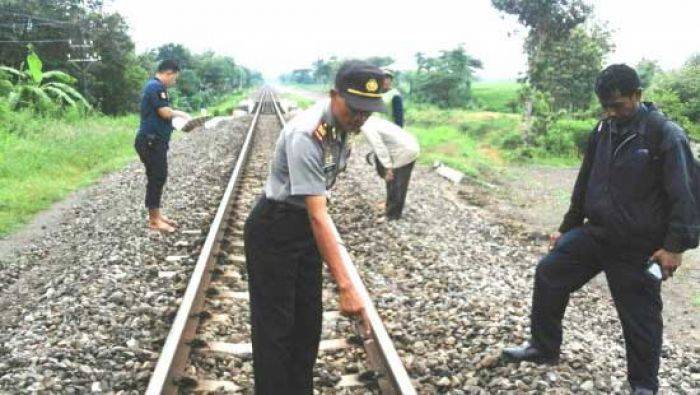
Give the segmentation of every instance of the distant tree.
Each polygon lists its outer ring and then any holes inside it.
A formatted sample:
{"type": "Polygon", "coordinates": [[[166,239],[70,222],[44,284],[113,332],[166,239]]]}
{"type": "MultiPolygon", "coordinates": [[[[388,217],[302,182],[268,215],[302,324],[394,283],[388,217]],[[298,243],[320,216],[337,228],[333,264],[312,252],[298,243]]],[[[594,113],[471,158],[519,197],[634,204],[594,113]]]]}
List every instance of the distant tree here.
{"type": "Polygon", "coordinates": [[[467,54],[463,46],[448,51],[442,50],[439,56],[433,58],[427,57],[420,53],[416,53],[416,61],[419,69],[412,75],[411,80],[410,95],[417,101],[435,104],[441,107],[464,107],[471,101],[471,83],[474,77],[474,70],[482,67],[481,61],[467,54]]]}
{"type": "Polygon", "coordinates": [[[535,89],[544,91],[552,98],[554,109],[563,109],[571,111],[588,109],[593,98],[594,84],[596,78],[602,68],[604,56],[610,49],[610,41],[608,32],[594,27],[589,33],[581,25],[569,31],[565,40],[552,40],[533,54],[530,64],[528,80],[535,89]]]}
{"type": "Polygon", "coordinates": [[[580,0],[491,0],[494,7],[503,12],[517,16],[520,23],[529,29],[524,46],[528,59],[527,81],[537,90],[543,90],[553,101],[554,109],[581,110],[585,109],[590,105],[593,93],[592,87],[596,76],[602,67],[604,57],[612,48],[607,30],[590,22],[588,30],[583,26],[592,13],[592,7],[580,0]]]}
{"type": "Polygon", "coordinates": [[[697,138],[700,138],[700,64],[697,63],[698,55],[693,55],[680,69],[659,75],[655,80],[651,87],[646,94],[646,97],[655,102],[660,106],[662,110],[683,126],[697,138]]]}
{"type": "Polygon", "coordinates": [[[91,87],[90,92],[101,111],[107,114],[122,114],[137,110],[140,90],[149,73],[140,65],[134,53],[134,44],[128,34],[128,26],[120,14],[112,14],[103,18],[99,28],[94,31],[94,48],[100,54],[100,60],[94,63],[89,70],[92,77],[90,83],[91,87]]]}
{"type": "Polygon", "coordinates": [[[312,69],[304,68],[302,69],[296,69],[291,72],[289,76],[289,82],[303,84],[311,84],[315,82],[315,81],[312,75],[312,69]]]}
{"type": "Polygon", "coordinates": [[[643,58],[635,67],[641,81],[641,85],[644,90],[650,87],[653,81],[655,76],[661,72],[661,69],[657,61],[643,58]]]}
{"type": "Polygon", "coordinates": [[[169,59],[177,61],[181,69],[187,68],[192,66],[192,56],[191,52],[187,48],[180,44],[173,43],[169,43],[161,46],[154,50],[155,52],[155,59],[157,63],[163,60],[169,59]]]}
{"type": "Polygon", "coordinates": [[[685,67],[700,67],[700,52],[699,52],[690,56],[688,59],[685,63],[685,67]]]}
{"type": "Polygon", "coordinates": [[[395,61],[392,57],[388,56],[372,56],[374,57],[365,58],[364,61],[377,67],[382,68],[389,66],[395,62],[395,61]]]}
{"type": "Polygon", "coordinates": [[[313,78],[317,83],[326,84],[330,82],[332,78],[333,71],[333,66],[332,62],[325,61],[324,59],[318,59],[312,64],[313,72],[312,71],[313,78]]]}

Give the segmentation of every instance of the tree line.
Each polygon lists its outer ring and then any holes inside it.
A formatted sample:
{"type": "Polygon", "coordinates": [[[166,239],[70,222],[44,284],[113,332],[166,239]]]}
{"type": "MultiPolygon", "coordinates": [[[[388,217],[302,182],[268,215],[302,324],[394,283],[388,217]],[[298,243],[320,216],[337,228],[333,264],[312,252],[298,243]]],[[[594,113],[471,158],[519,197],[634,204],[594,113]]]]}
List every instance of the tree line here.
{"type": "MultiPolygon", "coordinates": [[[[481,61],[468,54],[463,45],[451,50],[443,50],[437,56],[431,57],[419,52],[415,55],[418,66],[416,70],[404,71],[392,70],[395,82],[406,97],[415,102],[428,103],[434,104],[444,108],[467,106],[471,100],[470,92],[475,70],[482,67],[481,61]]],[[[283,83],[314,84],[328,85],[333,83],[332,78],[342,62],[338,57],[333,56],[328,59],[317,59],[310,68],[296,69],[279,77],[283,83]]],[[[391,57],[383,55],[361,59],[380,68],[388,68],[396,61],[391,57]]]]}
{"type": "Polygon", "coordinates": [[[129,113],[138,110],[140,91],[145,81],[154,71],[159,60],[172,57],[182,63],[180,83],[172,92],[175,104],[191,112],[211,104],[232,91],[249,87],[262,81],[261,74],[236,63],[233,58],[208,52],[195,54],[180,44],[170,43],[137,55],[134,43],[128,32],[128,25],[120,13],[105,13],[103,0],[23,0],[0,5],[0,62],[4,67],[0,72],[0,97],[19,101],[18,105],[35,106],[40,110],[47,108],[47,99],[56,107],[85,105],[70,89],[76,90],[90,107],[110,115],[129,113]],[[39,58],[44,71],[60,81],[53,81],[62,84],[63,94],[41,88],[41,83],[26,74],[39,58]]]}
{"type": "MultiPolygon", "coordinates": [[[[492,0],[492,5],[503,14],[515,16],[528,32],[523,46],[527,59],[527,69],[519,81],[523,84],[518,99],[510,106],[513,112],[522,111],[525,117],[522,145],[535,145],[551,136],[552,126],[562,119],[589,119],[599,116],[600,108],[594,93],[595,79],[604,65],[606,57],[614,48],[610,32],[604,24],[593,19],[593,7],[582,0],[492,0]]],[[[471,86],[475,79],[474,72],[483,67],[482,62],[467,52],[463,44],[453,49],[440,51],[437,56],[428,56],[420,52],[415,54],[416,68],[412,70],[395,71],[395,84],[409,101],[435,105],[441,108],[478,108],[479,104],[471,95],[471,86]]],[[[700,138],[700,53],[690,57],[680,70],[663,72],[655,61],[645,59],[635,65],[642,80],[646,98],[654,101],[672,118],[678,122],[693,136],[700,138]]],[[[316,60],[309,68],[296,69],[280,77],[282,82],[305,84],[328,84],[341,60],[336,57],[316,60]]],[[[395,61],[390,57],[372,57],[365,60],[380,67],[390,67],[395,61]]],[[[584,133],[578,133],[576,138],[583,145],[584,133]]]]}

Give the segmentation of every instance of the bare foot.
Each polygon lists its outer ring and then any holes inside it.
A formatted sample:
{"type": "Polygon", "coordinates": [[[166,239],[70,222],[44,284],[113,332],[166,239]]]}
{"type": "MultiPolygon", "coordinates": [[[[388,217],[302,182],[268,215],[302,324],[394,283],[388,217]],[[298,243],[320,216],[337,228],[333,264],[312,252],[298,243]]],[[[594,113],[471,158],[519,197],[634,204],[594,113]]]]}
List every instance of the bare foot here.
{"type": "Polygon", "coordinates": [[[170,219],[164,215],[161,214],[160,216],[160,220],[164,222],[173,227],[178,227],[178,225],[176,221],[170,219]]]}
{"type": "Polygon", "coordinates": [[[164,221],[160,220],[156,222],[149,221],[149,229],[158,231],[162,232],[171,233],[175,232],[175,228],[170,225],[164,221]]]}

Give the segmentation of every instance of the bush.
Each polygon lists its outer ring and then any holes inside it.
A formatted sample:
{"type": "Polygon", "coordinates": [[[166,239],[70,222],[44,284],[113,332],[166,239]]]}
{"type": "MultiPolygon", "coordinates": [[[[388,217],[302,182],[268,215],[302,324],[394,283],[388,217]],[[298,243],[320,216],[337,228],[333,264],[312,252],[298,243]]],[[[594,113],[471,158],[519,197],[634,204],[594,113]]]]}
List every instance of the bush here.
{"type": "Polygon", "coordinates": [[[574,157],[581,154],[585,150],[589,133],[596,124],[596,120],[587,120],[559,119],[551,125],[546,134],[538,136],[536,140],[536,145],[543,149],[546,153],[552,156],[569,157],[574,157]]]}
{"type": "Polygon", "coordinates": [[[525,141],[522,134],[520,130],[514,129],[500,135],[500,136],[495,139],[495,145],[500,148],[506,150],[515,150],[520,148],[525,145],[525,141]]]}
{"type": "Polygon", "coordinates": [[[646,99],[655,103],[660,110],[664,112],[665,115],[678,124],[686,131],[689,136],[700,139],[700,124],[692,122],[687,115],[688,111],[687,106],[679,97],[677,93],[666,87],[655,84],[646,94],[646,99]]]}

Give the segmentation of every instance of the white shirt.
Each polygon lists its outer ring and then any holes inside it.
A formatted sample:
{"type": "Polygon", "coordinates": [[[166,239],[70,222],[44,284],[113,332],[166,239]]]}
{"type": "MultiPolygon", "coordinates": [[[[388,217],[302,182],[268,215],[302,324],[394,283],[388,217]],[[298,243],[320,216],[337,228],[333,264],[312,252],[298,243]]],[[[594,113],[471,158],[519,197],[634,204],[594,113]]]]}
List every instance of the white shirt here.
{"type": "Polygon", "coordinates": [[[420,150],[419,145],[415,137],[392,122],[376,116],[371,116],[360,129],[372,147],[380,163],[386,168],[396,168],[404,166],[416,160],[420,150]]]}

